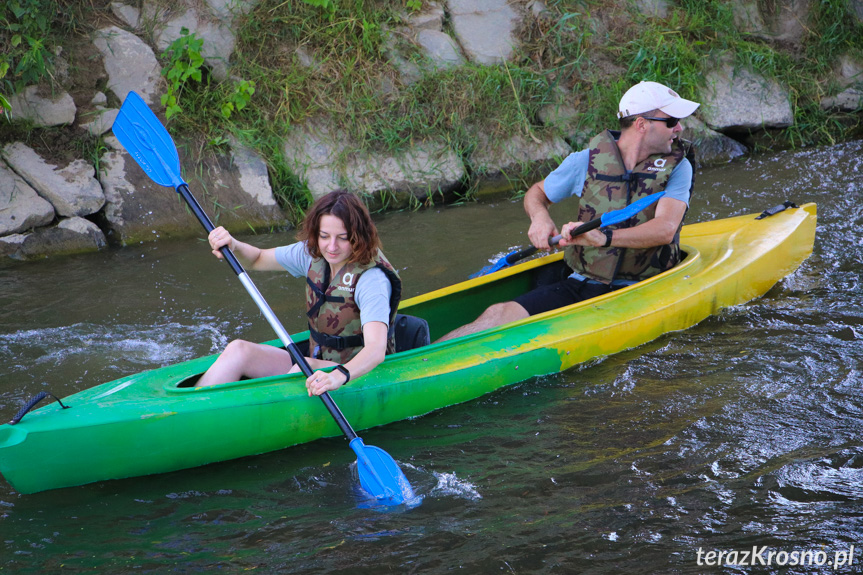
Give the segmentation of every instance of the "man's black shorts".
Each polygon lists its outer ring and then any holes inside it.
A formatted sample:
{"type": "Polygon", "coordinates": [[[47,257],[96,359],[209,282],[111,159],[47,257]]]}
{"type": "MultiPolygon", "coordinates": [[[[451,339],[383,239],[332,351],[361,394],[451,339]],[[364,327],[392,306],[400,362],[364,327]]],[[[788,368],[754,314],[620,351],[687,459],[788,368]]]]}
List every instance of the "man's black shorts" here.
{"type": "Polygon", "coordinates": [[[559,282],[547,285],[540,286],[529,292],[515,298],[514,300],[527,310],[530,315],[534,315],[569,305],[613,291],[611,286],[596,282],[567,278],[559,282]]]}

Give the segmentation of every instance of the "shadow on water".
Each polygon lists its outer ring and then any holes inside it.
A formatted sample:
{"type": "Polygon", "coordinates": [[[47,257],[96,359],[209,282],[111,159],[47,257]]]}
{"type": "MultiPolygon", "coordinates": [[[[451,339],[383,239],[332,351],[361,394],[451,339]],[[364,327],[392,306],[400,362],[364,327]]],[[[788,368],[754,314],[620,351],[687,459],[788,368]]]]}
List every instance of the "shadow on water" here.
{"type": "MultiPolygon", "coordinates": [[[[327,439],[277,452],[166,474],[21,496],[0,482],[0,568],[15,573],[74,571],[131,572],[440,573],[458,570],[468,573],[777,573],[854,572],[863,557],[858,549],[854,565],[830,565],[861,540],[863,509],[863,396],[861,374],[863,323],[861,213],[857,205],[863,192],[863,142],[754,158],[700,172],[688,221],[703,221],[761,210],[786,200],[818,202],[819,218],[815,252],[802,268],[773,288],[764,298],[724,311],[692,328],[554,376],[531,380],[425,416],[365,431],[364,441],[384,447],[399,463],[424,502],[410,511],[384,512],[356,506],[354,456],[343,439],[327,439]],[[775,552],[771,564],[708,566],[706,553],[751,551],[754,546],[775,552]],[[824,552],[824,565],[794,565],[791,551],[824,552]]],[[[269,330],[227,269],[198,240],[133,246],[98,254],[0,268],[0,418],[8,419],[25,399],[46,388],[62,396],[127,374],[216,352],[231,338],[271,339],[269,330]]],[[[526,241],[526,219],[519,202],[500,201],[382,215],[378,219],[388,257],[400,267],[408,297],[456,282],[526,241]]],[[[302,284],[273,274],[255,276],[256,283],[290,330],[302,329],[302,284]]],[[[292,233],[245,238],[264,247],[291,241],[292,233]]]]}

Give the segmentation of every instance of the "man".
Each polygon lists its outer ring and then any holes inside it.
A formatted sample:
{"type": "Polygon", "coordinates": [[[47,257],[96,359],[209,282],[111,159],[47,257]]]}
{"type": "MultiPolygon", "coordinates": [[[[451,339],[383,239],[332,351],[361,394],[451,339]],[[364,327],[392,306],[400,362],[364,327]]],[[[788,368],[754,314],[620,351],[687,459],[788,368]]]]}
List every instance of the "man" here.
{"type": "Polygon", "coordinates": [[[570,155],[544,180],[533,185],[525,194],[524,207],[531,220],[528,236],[536,248],[550,250],[549,238],[560,233],[563,237],[559,245],[565,248],[565,261],[574,272],[563,281],[539,287],[511,301],[491,305],[477,320],[445,335],[441,341],[477,332],[591,298],[650,277],[676,265],[680,261],[679,232],[688,207],[694,171],[679,136],[683,129],[680,119],[690,116],[700,104],[682,98],[670,88],[655,82],[641,82],[628,90],[620,100],[618,113],[620,132],[604,131],[592,139],[587,149],[570,155]],[[667,194],[656,203],[625,223],[602,230],[596,229],[574,237],[569,234],[582,224],[611,210],[619,209],[644,196],[663,190],[667,194]],[[573,196],[580,198],[577,218],[558,230],[549,213],[548,206],[573,196]]]}

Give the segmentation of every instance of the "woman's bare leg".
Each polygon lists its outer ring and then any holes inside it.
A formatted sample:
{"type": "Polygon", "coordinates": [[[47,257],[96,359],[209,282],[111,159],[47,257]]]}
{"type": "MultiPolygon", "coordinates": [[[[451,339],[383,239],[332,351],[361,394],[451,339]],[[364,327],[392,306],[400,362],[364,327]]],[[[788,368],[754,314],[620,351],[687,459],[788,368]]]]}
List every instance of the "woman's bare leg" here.
{"type": "Polygon", "coordinates": [[[216,361],[198,381],[196,387],[205,386],[237,381],[244,377],[251,379],[287,373],[291,370],[293,363],[289,353],[283,349],[267,345],[253,343],[243,340],[234,340],[227,345],[223,353],[218,357],[216,361]]]}

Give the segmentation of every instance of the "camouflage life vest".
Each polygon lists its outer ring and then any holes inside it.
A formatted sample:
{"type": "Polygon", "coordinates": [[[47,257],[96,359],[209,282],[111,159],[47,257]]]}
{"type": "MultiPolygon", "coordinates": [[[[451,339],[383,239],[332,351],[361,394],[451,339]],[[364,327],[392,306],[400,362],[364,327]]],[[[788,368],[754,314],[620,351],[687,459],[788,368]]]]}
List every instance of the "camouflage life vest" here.
{"type": "MultiPolygon", "coordinates": [[[[337,279],[330,280],[330,267],[324,258],[314,259],[308,271],[306,291],[308,321],[312,340],[320,347],[320,358],[344,364],[359,353],[364,344],[359,308],[354,297],[355,288],[362,274],[369,269],[378,268],[384,272],[392,287],[389,324],[392,328],[401,295],[401,281],[396,271],[379,250],[377,256],[370,264],[347,263],[339,270],[337,279]]],[[[387,346],[387,354],[395,352],[395,342],[391,328],[387,346]]]]}
{"type": "MultiPolygon", "coordinates": [[[[640,163],[630,172],[626,171],[616,142],[619,132],[604,131],[590,141],[588,170],[580,201],[577,221],[587,222],[609,211],[622,208],[644,196],[664,190],[672,171],[686,155],[686,148],[679,138],[675,140],[670,154],[655,154],[640,163]]],[[[573,270],[586,277],[607,284],[616,279],[638,281],[651,277],[676,265],[680,261],[679,227],[671,244],[644,249],[611,247],[569,246],[565,248],[565,260],[573,270]]],[[[625,222],[608,227],[612,230],[631,227],[647,222],[654,217],[656,208],[653,204],[625,222]]]]}

